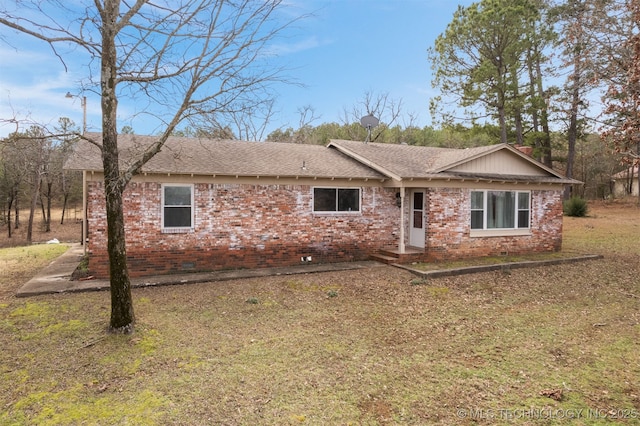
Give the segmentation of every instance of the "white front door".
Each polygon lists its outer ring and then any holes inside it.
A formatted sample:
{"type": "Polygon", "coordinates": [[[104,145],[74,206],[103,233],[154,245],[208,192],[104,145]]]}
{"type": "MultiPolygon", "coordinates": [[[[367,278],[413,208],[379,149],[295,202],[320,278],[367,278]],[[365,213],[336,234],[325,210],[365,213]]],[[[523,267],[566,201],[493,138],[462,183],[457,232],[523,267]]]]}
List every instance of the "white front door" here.
{"type": "Polygon", "coordinates": [[[425,248],[424,198],[424,191],[415,190],[411,192],[410,226],[409,234],[409,245],[414,247],[425,248]]]}

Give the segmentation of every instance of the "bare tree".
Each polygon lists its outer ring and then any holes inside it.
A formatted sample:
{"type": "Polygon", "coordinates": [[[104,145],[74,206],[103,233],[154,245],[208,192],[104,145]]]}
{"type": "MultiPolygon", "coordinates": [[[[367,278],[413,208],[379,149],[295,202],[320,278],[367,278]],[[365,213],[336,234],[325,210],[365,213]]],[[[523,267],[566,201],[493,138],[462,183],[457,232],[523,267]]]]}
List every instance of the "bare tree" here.
{"type": "Polygon", "coordinates": [[[266,98],[258,102],[242,105],[240,109],[221,112],[214,114],[208,114],[203,118],[199,117],[201,124],[194,123],[197,129],[218,138],[234,139],[252,141],[259,141],[263,139],[265,131],[273,116],[275,101],[271,98],[266,98]]]}
{"type": "MultiPolygon", "coordinates": [[[[565,7],[581,12],[578,26],[580,37],[584,39],[580,52],[574,53],[583,56],[581,70],[586,71],[582,81],[589,82],[586,87],[606,88],[602,98],[605,107],[603,113],[599,118],[602,139],[625,164],[640,164],[640,137],[638,137],[640,125],[640,35],[640,0],[570,0],[565,7]]],[[[583,106],[583,98],[578,101],[583,106]]]]}
{"type": "MultiPolygon", "coordinates": [[[[619,58],[619,65],[622,71],[616,80],[610,82],[606,96],[606,106],[605,113],[609,118],[606,129],[602,134],[603,139],[612,146],[614,152],[620,154],[623,164],[635,166],[640,164],[640,0],[630,0],[624,5],[627,11],[629,30],[620,50],[628,54],[619,58]]],[[[640,191],[639,193],[638,203],[640,206],[640,191]]]]}
{"type": "Polygon", "coordinates": [[[316,114],[315,108],[310,105],[305,105],[297,109],[297,113],[299,117],[298,125],[298,129],[293,133],[291,142],[302,144],[306,144],[317,143],[313,139],[313,128],[312,123],[319,118],[316,114]]]}
{"type": "MultiPolygon", "coordinates": [[[[342,115],[342,123],[346,126],[352,123],[360,123],[361,118],[368,115],[371,115],[379,119],[381,124],[372,133],[370,141],[374,142],[378,140],[386,129],[391,127],[399,120],[402,110],[402,99],[394,99],[387,93],[376,94],[373,92],[367,91],[357,103],[349,109],[345,108],[342,115]]],[[[358,133],[354,134],[350,132],[350,138],[354,140],[361,138],[361,128],[354,126],[351,128],[358,133]]]]}
{"type": "Polygon", "coordinates": [[[8,237],[11,237],[11,208],[15,209],[15,228],[18,228],[19,218],[18,214],[19,210],[18,204],[20,193],[25,192],[30,196],[30,207],[26,237],[27,243],[32,243],[33,225],[38,200],[41,196],[40,190],[43,178],[47,172],[50,141],[42,128],[33,125],[24,133],[14,133],[1,142],[2,172],[2,189],[6,192],[7,202],[9,229],[8,237]]]}
{"type": "Polygon", "coordinates": [[[296,112],[299,116],[299,122],[298,124],[300,128],[308,126],[311,126],[313,122],[318,120],[321,117],[316,115],[316,109],[312,105],[308,104],[297,108],[296,112]]]}
{"type": "Polygon", "coordinates": [[[14,160],[18,162],[23,169],[27,180],[30,186],[30,206],[26,237],[27,243],[31,244],[33,237],[33,227],[37,202],[41,195],[41,187],[43,178],[47,171],[47,163],[49,140],[45,134],[44,129],[33,125],[24,135],[12,135],[18,148],[18,154],[14,160]]]}
{"type": "MultiPolygon", "coordinates": [[[[12,238],[12,227],[19,228],[19,207],[18,209],[20,190],[27,178],[27,171],[24,162],[24,150],[20,149],[18,138],[13,136],[3,140],[0,144],[0,167],[2,167],[0,186],[0,193],[6,201],[6,210],[7,234],[8,238],[12,238]],[[11,222],[12,209],[15,209],[15,224],[11,222]]],[[[5,206],[3,204],[3,212],[5,206]]]]}
{"type": "Polygon", "coordinates": [[[127,263],[122,195],[129,181],[159,151],[180,123],[201,116],[236,110],[261,101],[269,84],[281,80],[281,69],[267,66],[266,47],[293,21],[278,14],[283,0],[185,0],[178,3],[167,0],[152,1],[88,0],[76,2],[32,0],[13,2],[13,9],[5,2],[0,8],[0,24],[49,44],[53,52],[64,63],[65,49],[85,52],[89,69],[97,76],[94,88],[100,94],[102,114],[102,136],[100,140],[86,139],[102,151],[106,205],[111,299],[110,332],[133,332],[135,318],[127,263]],[[117,136],[118,101],[128,96],[136,99],[136,105],[162,124],[154,143],[144,148],[139,157],[120,169],[117,136]],[[99,64],[99,70],[90,67],[99,64]]]}
{"type": "Polygon", "coordinates": [[[58,122],[57,132],[62,135],[59,140],[54,153],[55,173],[62,195],[62,211],[60,224],[64,224],[65,215],[67,211],[67,206],[73,186],[74,177],[77,177],[78,172],[72,172],[65,170],[63,166],[78,138],[73,135],[78,131],[74,131],[75,127],[75,123],[67,117],[61,117],[58,122]]]}

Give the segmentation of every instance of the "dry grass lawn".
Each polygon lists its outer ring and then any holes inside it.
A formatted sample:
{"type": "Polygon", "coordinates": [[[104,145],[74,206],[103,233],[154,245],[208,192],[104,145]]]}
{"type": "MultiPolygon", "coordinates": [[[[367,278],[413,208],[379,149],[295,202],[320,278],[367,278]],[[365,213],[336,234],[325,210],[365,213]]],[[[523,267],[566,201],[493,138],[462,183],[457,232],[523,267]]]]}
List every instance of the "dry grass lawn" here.
{"type": "MultiPolygon", "coordinates": [[[[59,295],[17,299],[11,295],[38,266],[33,262],[7,260],[13,251],[0,249],[0,424],[39,424],[255,425],[530,424],[565,424],[570,416],[576,424],[640,424],[640,210],[632,204],[611,203],[592,205],[589,218],[565,218],[565,248],[570,251],[605,255],[605,259],[574,264],[434,279],[423,285],[411,285],[412,274],[389,266],[356,271],[267,278],[134,290],[138,332],[130,336],[106,335],[110,298],[107,292],[59,295]]],[[[21,256],[46,264],[54,254],[30,250],[21,256]]],[[[32,248],[47,251],[47,245],[32,248]]]]}

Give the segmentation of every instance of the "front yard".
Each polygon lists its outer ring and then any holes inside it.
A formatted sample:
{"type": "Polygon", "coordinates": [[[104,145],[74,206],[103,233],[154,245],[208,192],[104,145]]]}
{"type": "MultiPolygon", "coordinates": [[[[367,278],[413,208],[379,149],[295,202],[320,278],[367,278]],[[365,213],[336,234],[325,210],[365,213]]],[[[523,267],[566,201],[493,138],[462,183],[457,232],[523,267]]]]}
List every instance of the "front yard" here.
{"type": "Polygon", "coordinates": [[[105,335],[109,312],[109,292],[73,294],[17,299],[11,296],[30,272],[18,262],[0,270],[0,424],[173,424],[177,425],[210,424],[238,425],[307,424],[366,425],[413,424],[565,424],[569,416],[581,424],[640,424],[640,211],[632,205],[604,204],[592,206],[589,218],[565,218],[565,249],[572,253],[604,254],[604,259],[573,264],[431,279],[424,285],[411,285],[413,274],[388,266],[356,271],[261,278],[237,281],[134,290],[138,332],[131,336],[105,335]]]}

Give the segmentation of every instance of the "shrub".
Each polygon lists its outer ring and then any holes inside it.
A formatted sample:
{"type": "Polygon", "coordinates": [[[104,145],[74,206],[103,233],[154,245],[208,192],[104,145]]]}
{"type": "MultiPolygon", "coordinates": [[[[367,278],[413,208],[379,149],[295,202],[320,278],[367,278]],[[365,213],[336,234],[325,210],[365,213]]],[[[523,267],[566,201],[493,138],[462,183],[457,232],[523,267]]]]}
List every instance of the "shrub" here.
{"type": "Polygon", "coordinates": [[[574,196],[565,201],[563,207],[565,215],[575,217],[585,217],[587,213],[588,208],[586,200],[580,197],[574,196]]]}

